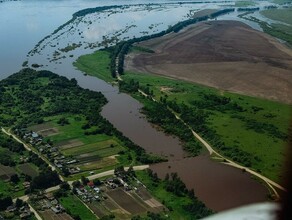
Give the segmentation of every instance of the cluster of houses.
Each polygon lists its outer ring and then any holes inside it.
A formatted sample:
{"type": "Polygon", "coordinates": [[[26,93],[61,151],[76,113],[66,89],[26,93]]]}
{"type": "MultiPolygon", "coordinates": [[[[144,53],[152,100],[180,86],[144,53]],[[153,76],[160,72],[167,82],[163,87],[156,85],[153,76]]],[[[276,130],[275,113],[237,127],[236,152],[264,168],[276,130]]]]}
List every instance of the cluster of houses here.
{"type": "Polygon", "coordinates": [[[121,177],[118,176],[116,177],[106,179],[105,184],[105,185],[111,189],[114,189],[118,187],[124,187],[125,190],[128,191],[132,189],[130,185],[124,181],[121,177]]]}
{"type": "Polygon", "coordinates": [[[46,194],[40,198],[39,199],[37,203],[38,207],[38,210],[42,210],[44,211],[49,209],[53,211],[56,215],[57,214],[64,212],[65,210],[55,197],[54,197],[52,193],[48,193],[46,194]]]}
{"type": "Polygon", "coordinates": [[[19,135],[28,143],[29,143],[36,148],[39,152],[43,154],[59,169],[68,168],[68,172],[71,174],[75,174],[80,172],[80,168],[76,167],[67,167],[78,162],[76,159],[67,157],[61,154],[58,147],[52,146],[51,144],[45,143],[44,142],[42,136],[40,135],[36,132],[32,131],[28,131],[24,129],[20,129],[22,130],[18,130],[14,132],[19,135]]]}
{"type": "MultiPolygon", "coordinates": [[[[20,219],[26,219],[32,215],[32,214],[28,205],[25,203],[24,205],[19,208],[14,204],[8,207],[7,208],[5,212],[10,214],[9,215],[10,217],[12,213],[13,214],[17,216],[19,216],[20,219]]],[[[0,215],[0,220],[3,219],[4,219],[6,218],[0,215]]]]}
{"type": "Polygon", "coordinates": [[[89,181],[87,184],[87,187],[83,185],[78,186],[80,187],[75,188],[76,192],[77,195],[85,202],[99,201],[103,198],[101,194],[101,189],[98,187],[94,185],[93,181],[89,181]]]}

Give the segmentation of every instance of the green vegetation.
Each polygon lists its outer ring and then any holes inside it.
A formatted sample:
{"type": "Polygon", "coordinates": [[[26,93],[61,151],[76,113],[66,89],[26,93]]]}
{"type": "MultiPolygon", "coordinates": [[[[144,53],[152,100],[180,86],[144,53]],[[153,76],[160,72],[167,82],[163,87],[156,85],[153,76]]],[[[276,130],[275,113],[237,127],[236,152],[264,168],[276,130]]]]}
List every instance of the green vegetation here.
{"type": "MultiPolygon", "coordinates": [[[[0,100],[0,125],[5,126],[13,126],[13,131],[26,142],[31,144],[34,150],[40,152],[46,156],[47,160],[56,165],[65,177],[80,172],[86,172],[92,170],[101,171],[114,168],[115,164],[129,165],[137,163],[149,164],[150,163],[161,161],[159,157],[146,154],[144,149],[136,145],[118,131],[105,119],[100,114],[101,108],[107,101],[100,92],[95,92],[84,89],[78,86],[75,79],[69,80],[65,77],[61,77],[48,71],[35,71],[31,69],[25,69],[15,74],[0,82],[0,89],[1,93],[0,100]],[[31,130],[38,133],[41,137],[32,138],[31,130]]],[[[3,160],[7,160],[6,156],[3,160]]]]}
{"type": "Polygon", "coordinates": [[[291,3],[292,1],[292,0],[273,0],[274,3],[280,4],[291,3]]]}
{"type": "Polygon", "coordinates": [[[151,169],[147,171],[136,171],[137,178],[144,184],[151,193],[153,195],[167,207],[169,211],[169,215],[171,219],[200,219],[209,215],[212,213],[202,202],[198,201],[194,194],[193,190],[187,190],[184,183],[180,179],[176,174],[167,175],[165,179],[163,180],[158,179],[157,174],[152,172],[151,169]]]}
{"type": "MultiPolygon", "coordinates": [[[[288,125],[290,118],[291,106],[271,101],[225,92],[191,83],[174,80],[147,74],[142,74],[128,73],[123,76],[124,81],[129,83],[134,82],[143,88],[147,87],[155,99],[166,105],[180,115],[180,117],[209,142],[213,146],[222,153],[233,160],[252,168],[275,180],[279,180],[279,174],[282,167],[283,157],[287,140],[288,125]]],[[[150,101],[145,99],[140,98],[147,110],[150,101]]]]}
{"type": "MultiPolygon", "coordinates": [[[[214,18],[220,15],[228,13],[234,11],[234,9],[225,9],[217,11],[216,11],[208,15],[200,17],[191,18],[184,21],[179,22],[175,25],[171,26],[166,30],[151,35],[139,37],[140,38],[134,38],[127,41],[123,41],[118,43],[118,44],[113,47],[107,48],[106,50],[110,52],[110,58],[111,60],[109,66],[112,77],[116,77],[116,70],[119,74],[123,74],[124,70],[124,60],[125,54],[127,54],[131,48],[134,43],[140,42],[154,38],[160,37],[166,34],[173,32],[178,32],[188,25],[194,24],[198,22],[206,20],[210,18],[214,18]]],[[[153,51],[147,50],[147,52],[151,52],[153,51]]]]}
{"type": "Polygon", "coordinates": [[[74,50],[82,45],[81,43],[78,44],[74,43],[71,45],[69,45],[64,48],[61,48],[60,51],[63,52],[68,52],[74,50]]]}
{"type": "Polygon", "coordinates": [[[255,6],[256,5],[254,1],[235,1],[235,7],[242,7],[255,6]]]}
{"type": "Polygon", "coordinates": [[[287,8],[285,9],[270,9],[261,11],[260,13],[266,17],[273,20],[279,21],[292,25],[292,8],[287,8]]]}
{"type": "Polygon", "coordinates": [[[110,82],[114,79],[111,76],[110,70],[109,68],[110,58],[110,54],[108,51],[102,50],[101,51],[97,51],[92,54],[88,55],[84,55],[79,57],[74,64],[77,68],[83,72],[84,72],[89,75],[97,77],[105,81],[110,82]]]}
{"type": "Polygon", "coordinates": [[[142,52],[149,53],[154,53],[156,52],[152,50],[144,47],[138,46],[132,46],[129,52],[133,53],[138,52],[138,53],[142,52]]]}
{"type": "MultiPolygon", "coordinates": [[[[238,16],[241,18],[252,21],[258,23],[265,33],[267,33],[271,35],[272,36],[285,41],[290,45],[292,45],[292,40],[291,27],[290,27],[287,25],[271,24],[271,25],[266,22],[260,20],[252,16],[250,17],[245,17],[251,12],[247,12],[240,15],[238,16]]],[[[276,16],[280,19],[283,19],[287,21],[288,23],[287,18],[290,16],[285,13],[284,12],[285,16],[282,16],[275,15],[276,18],[276,16]]],[[[278,9],[268,9],[271,10],[280,10],[278,9]]]]}
{"type": "Polygon", "coordinates": [[[69,194],[65,196],[60,198],[59,200],[62,206],[65,208],[67,213],[73,217],[77,218],[77,216],[79,216],[81,220],[95,220],[96,218],[96,216],[79,200],[77,196],[69,194]]]}
{"type": "Polygon", "coordinates": [[[143,111],[147,116],[148,120],[152,123],[160,126],[167,133],[179,137],[183,144],[183,148],[188,152],[190,156],[195,156],[199,155],[200,151],[201,151],[202,147],[201,143],[196,140],[193,135],[190,129],[181,121],[176,119],[176,118],[172,111],[163,103],[159,103],[146,99],[138,99],[144,104],[143,111]]]}
{"type": "Polygon", "coordinates": [[[183,140],[185,149],[195,156],[200,151],[201,147],[197,142],[191,141],[192,144],[188,144],[190,140],[190,132],[186,126],[181,126],[170,110],[174,111],[197,132],[202,136],[214,147],[226,156],[235,161],[252,168],[275,180],[279,180],[283,162],[288,128],[288,123],[290,119],[291,106],[271,101],[225,92],[191,83],[174,80],[148,74],[137,74],[127,72],[123,77],[124,81],[119,82],[120,89],[125,92],[131,93],[145,105],[144,110],[147,116],[150,121],[159,125],[167,132],[178,136],[183,140]],[[157,103],[138,95],[138,88],[160,102],[157,103]]]}

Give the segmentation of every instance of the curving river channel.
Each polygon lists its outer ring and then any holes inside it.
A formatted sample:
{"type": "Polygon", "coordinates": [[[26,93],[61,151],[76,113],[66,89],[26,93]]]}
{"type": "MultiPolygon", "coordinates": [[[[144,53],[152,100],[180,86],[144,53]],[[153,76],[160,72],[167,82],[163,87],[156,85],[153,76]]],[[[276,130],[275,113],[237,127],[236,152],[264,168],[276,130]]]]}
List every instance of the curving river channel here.
{"type": "MultiPolygon", "coordinates": [[[[220,211],[241,205],[268,200],[268,189],[257,181],[251,178],[250,175],[239,170],[213,161],[206,155],[199,156],[194,158],[187,158],[187,154],[183,151],[180,142],[177,138],[169,136],[158,130],[146,120],[144,115],[140,111],[142,105],[129,95],[119,92],[117,88],[99,79],[85,75],[73,67],[72,63],[80,55],[90,53],[100,48],[110,39],[112,44],[116,41],[158,32],[179,21],[186,19],[188,14],[206,8],[221,8],[233,2],[215,1],[211,3],[193,2],[187,2],[187,4],[177,4],[173,1],[153,1],[159,5],[148,6],[151,1],[92,1],[88,0],[42,1],[27,0],[16,2],[5,2],[0,5],[0,25],[1,29],[0,38],[1,43],[0,64],[0,80],[19,70],[23,61],[27,60],[30,65],[34,63],[43,64],[43,69],[47,69],[69,78],[75,78],[83,88],[102,92],[109,101],[102,110],[102,115],[127,137],[150,153],[166,156],[169,162],[152,165],[151,167],[162,179],[168,172],[177,172],[189,189],[193,188],[196,195],[210,208],[216,211],[220,211]],[[132,4],[128,7],[110,10],[85,16],[64,27],[51,35],[56,28],[71,19],[72,14],[80,9],[108,5],[124,5],[132,4]],[[64,55],[54,55],[55,47],[61,48],[73,43],[80,43],[80,47],[64,55]],[[39,40],[43,39],[48,36],[45,40],[38,44],[39,40]],[[28,53],[34,47],[34,52],[28,53]]],[[[236,15],[229,14],[226,18],[231,19],[237,19],[236,15]]]]}

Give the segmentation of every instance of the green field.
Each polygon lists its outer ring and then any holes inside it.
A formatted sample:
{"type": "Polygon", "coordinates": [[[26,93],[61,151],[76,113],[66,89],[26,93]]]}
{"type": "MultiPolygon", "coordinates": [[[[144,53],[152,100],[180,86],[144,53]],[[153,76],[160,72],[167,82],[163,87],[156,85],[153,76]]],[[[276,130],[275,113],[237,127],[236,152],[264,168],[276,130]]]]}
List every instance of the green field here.
{"type": "MultiPolygon", "coordinates": [[[[291,110],[291,106],[275,102],[242,95],[219,91],[215,89],[202,86],[191,83],[169,79],[162,77],[145,74],[126,73],[122,78],[127,81],[133,79],[139,82],[141,86],[147,86],[153,91],[154,97],[158,100],[167,96],[167,99],[196,108],[198,104],[204,103],[204,95],[214,95],[220,97],[230,98],[232,103],[236,103],[245,110],[243,111],[235,111],[218,109],[210,107],[199,107],[208,114],[207,122],[209,128],[214,130],[223,142],[228,146],[237,148],[251,155],[257,156],[256,160],[252,159],[252,168],[275,180],[279,180],[279,174],[282,168],[282,164],[284,156],[286,141],[280,138],[276,137],[268,131],[259,129],[258,131],[246,127],[255,122],[261,126],[275,126],[276,131],[280,133],[287,134],[291,110]]],[[[236,155],[226,155],[232,159],[236,155]]]]}
{"type": "Polygon", "coordinates": [[[20,196],[24,195],[25,189],[22,182],[25,182],[25,178],[23,174],[23,170],[19,168],[22,167],[27,171],[27,175],[33,174],[30,176],[33,177],[38,172],[38,168],[36,165],[29,163],[23,164],[21,158],[29,158],[29,153],[23,149],[18,151],[18,150],[11,151],[16,148],[14,147],[8,150],[7,143],[11,143],[10,147],[15,146],[14,143],[18,145],[18,143],[11,139],[6,135],[0,131],[0,174],[1,178],[0,179],[0,194],[9,195],[14,198],[20,196]],[[10,176],[15,174],[19,177],[19,181],[14,183],[10,180],[10,176]],[[30,166],[31,170],[28,170],[30,166]]]}
{"type": "Polygon", "coordinates": [[[243,7],[254,6],[257,4],[253,1],[235,1],[235,7],[243,7]]]}
{"type": "Polygon", "coordinates": [[[147,172],[148,171],[136,171],[137,178],[145,185],[147,189],[156,199],[164,204],[164,206],[170,211],[165,213],[171,218],[168,219],[179,219],[190,220],[197,219],[193,214],[184,209],[185,206],[191,204],[191,199],[186,195],[182,196],[178,196],[176,195],[172,192],[167,191],[166,188],[165,182],[161,180],[157,181],[153,181],[149,176],[147,172]]]}
{"type": "MultiPolygon", "coordinates": [[[[179,105],[183,104],[189,107],[197,109],[204,112],[207,116],[206,125],[224,144],[228,149],[217,149],[226,156],[238,162],[247,159],[245,165],[250,166],[255,170],[274,180],[279,180],[283,162],[285,158],[285,148],[287,141],[285,137],[288,131],[289,122],[291,118],[291,106],[284,104],[267,100],[222,91],[212,88],[192,83],[147,74],[127,72],[122,76],[126,83],[132,80],[138,81],[140,86],[152,92],[156,100],[166,99],[169,101],[174,101],[179,105]],[[212,102],[210,106],[206,106],[205,100],[210,97],[215,97],[219,99],[229,99],[229,105],[225,106],[222,105],[218,107],[212,102]],[[234,110],[232,106],[240,107],[241,111],[234,110]]],[[[208,139],[208,134],[204,137],[216,150],[216,140],[212,139],[208,139]]],[[[100,54],[108,55],[103,51],[99,51],[100,54]]],[[[138,100],[143,102],[143,98],[138,100]]],[[[86,57],[90,58],[91,54],[86,57]]],[[[200,133],[204,136],[206,134],[200,133]]]]}
{"type": "MultiPolygon", "coordinates": [[[[260,13],[266,17],[273,20],[284,22],[284,23],[292,25],[292,8],[289,8],[285,9],[270,9],[261,11],[260,13]]],[[[292,30],[292,27],[290,27],[291,28],[292,30]]]]}
{"type": "MultiPolygon", "coordinates": [[[[126,149],[118,138],[104,134],[89,135],[85,135],[85,131],[81,127],[87,122],[82,116],[74,115],[70,115],[66,114],[68,115],[54,116],[45,118],[47,125],[49,121],[50,126],[57,129],[58,133],[48,137],[45,139],[52,141],[54,146],[58,146],[63,155],[68,156],[72,156],[76,158],[80,161],[78,165],[83,171],[102,169],[102,171],[113,168],[113,166],[119,164],[119,160],[111,159],[106,158],[118,154],[126,149]],[[61,147],[70,141],[77,141],[80,143],[76,146],[68,147],[64,148],[61,147]],[[57,123],[60,118],[65,116],[69,123],[69,124],[62,126],[57,123]],[[86,160],[86,165],[81,161],[86,160]],[[91,158],[87,160],[87,158],[91,158]]],[[[123,164],[129,164],[130,162],[126,160],[120,162],[123,164]]],[[[89,131],[94,129],[93,126],[89,131]]]]}
{"type": "Polygon", "coordinates": [[[283,4],[292,2],[292,0],[272,0],[272,2],[279,4],[283,4]]]}
{"type": "Polygon", "coordinates": [[[66,209],[67,213],[71,215],[76,216],[78,215],[81,219],[82,220],[95,220],[96,218],[96,217],[81,201],[74,195],[69,194],[68,196],[60,198],[59,200],[62,206],[66,209]]]}
{"type": "Polygon", "coordinates": [[[97,77],[108,82],[110,82],[114,80],[112,79],[109,67],[110,60],[109,56],[109,52],[105,51],[97,51],[93,53],[94,54],[80,56],[73,65],[83,72],[89,75],[97,77]]]}

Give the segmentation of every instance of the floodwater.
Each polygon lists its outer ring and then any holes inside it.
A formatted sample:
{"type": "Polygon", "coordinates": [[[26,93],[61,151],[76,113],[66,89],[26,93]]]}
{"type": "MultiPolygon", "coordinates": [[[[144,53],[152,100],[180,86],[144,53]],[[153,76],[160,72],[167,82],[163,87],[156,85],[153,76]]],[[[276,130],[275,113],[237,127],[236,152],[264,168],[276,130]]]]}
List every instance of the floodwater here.
{"type": "MultiPolygon", "coordinates": [[[[268,192],[266,188],[247,174],[241,171],[210,160],[205,156],[193,158],[185,158],[187,154],[183,151],[179,140],[158,130],[146,120],[144,115],[140,112],[142,105],[136,100],[126,94],[120,93],[116,87],[94,77],[84,75],[73,67],[72,63],[81,55],[90,53],[106,45],[110,46],[118,41],[159,32],[176,23],[187,18],[189,13],[202,9],[211,8],[224,8],[224,6],[232,3],[224,1],[216,1],[212,3],[178,4],[174,1],[155,1],[145,0],[137,1],[77,0],[51,1],[47,0],[39,1],[28,0],[16,2],[8,2],[0,4],[0,25],[1,29],[0,36],[1,47],[0,58],[0,80],[19,70],[23,61],[28,61],[29,65],[36,63],[43,65],[42,69],[47,69],[69,78],[76,78],[80,87],[102,92],[109,101],[102,110],[102,115],[127,137],[150,153],[154,153],[168,158],[169,162],[154,165],[150,167],[162,177],[168,172],[177,172],[189,189],[193,188],[197,196],[211,208],[218,211],[244,204],[266,200],[268,192]],[[140,3],[138,5],[114,9],[88,15],[80,18],[51,35],[55,29],[70,19],[73,13],[84,8],[111,5],[135,4],[140,3]],[[56,54],[55,51],[74,43],[82,45],[71,52],[56,54]],[[146,4],[151,2],[172,3],[168,4],[150,6],[146,4]],[[45,40],[37,45],[41,39],[45,40]]],[[[227,19],[237,19],[235,13],[226,15],[227,19]]]]}
{"type": "Polygon", "coordinates": [[[159,177],[163,179],[166,173],[178,173],[180,177],[189,189],[194,189],[196,196],[210,208],[215,211],[220,211],[247,204],[266,201],[268,194],[268,190],[256,181],[251,179],[250,175],[235,168],[211,160],[207,155],[191,158],[186,158],[182,160],[151,165],[151,169],[158,174],[159,177]]]}

